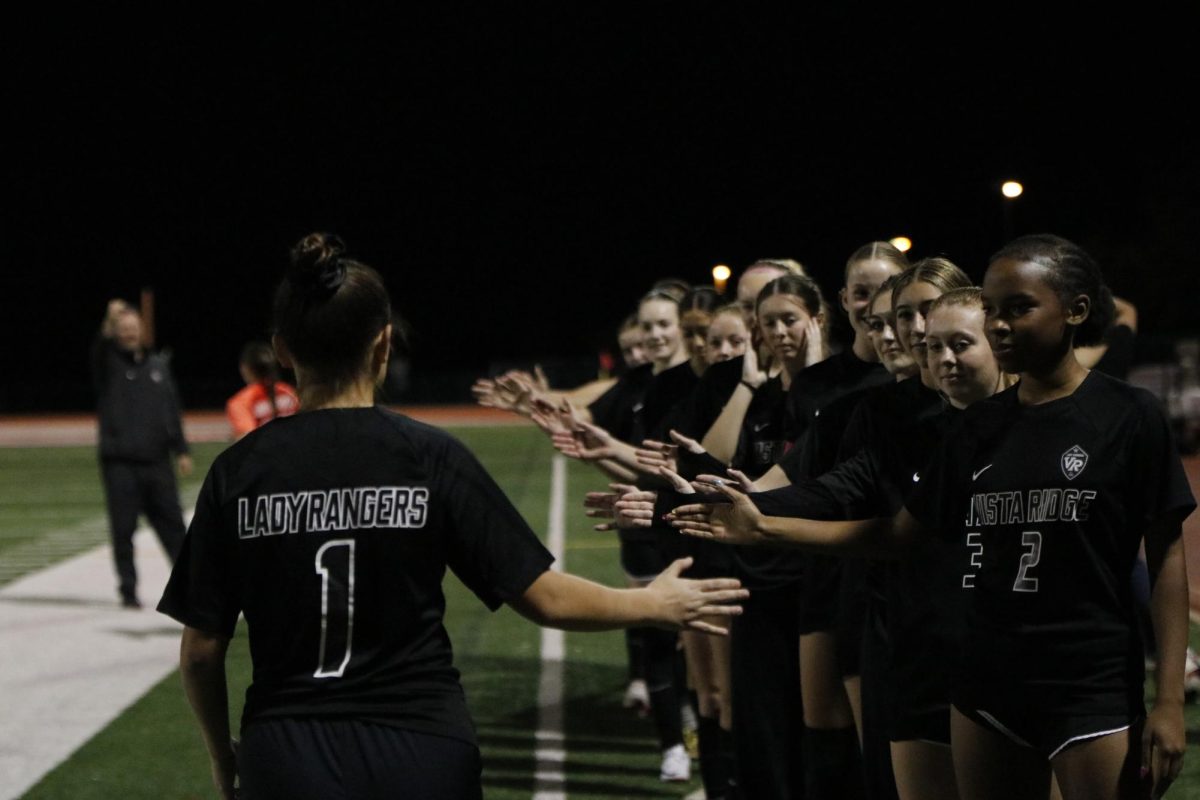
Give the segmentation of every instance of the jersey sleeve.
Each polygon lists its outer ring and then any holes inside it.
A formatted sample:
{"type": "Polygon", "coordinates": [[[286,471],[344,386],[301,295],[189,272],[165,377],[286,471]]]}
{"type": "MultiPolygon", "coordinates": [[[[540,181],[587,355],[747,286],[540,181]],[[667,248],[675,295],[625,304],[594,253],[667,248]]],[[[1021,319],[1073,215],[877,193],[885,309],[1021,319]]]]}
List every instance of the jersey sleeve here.
{"type": "Polygon", "coordinates": [[[916,520],[928,530],[951,537],[957,534],[964,506],[960,501],[964,495],[964,473],[967,469],[967,458],[963,452],[963,429],[957,424],[945,437],[926,465],[912,475],[913,487],[903,505],[916,520]]]}
{"type": "Polygon", "coordinates": [[[503,603],[521,595],[544,572],[549,569],[554,559],[489,474],[466,448],[451,440],[436,474],[442,502],[449,518],[448,565],[460,580],[477,595],[489,609],[495,610],[503,603]]]}
{"type": "Polygon", "coordinates": [[[842,518],[842,507],[839,499],[826,484],[818,480],[806,480],[774,489],[749,495],[750,499],[761,513],[767,516],[786,517],[820,520],[836,520],[842,518]]]}
{"type": "Polygon", "coordinates": [[[221,508],[217,493],[214,467],[209,473],[197,499],[194,514],[169,580],[157,610],[190,627],[231,637],[241,610],[238,602],[233,533],[224,529],[221,508]]]}
{"type": "Polygon", "coordinates": [[[1166,519],[1184,520],[1195,508],[1196,504],[1165,413],[1156,399],[1148,394],[1140,397],[1139,408],[1141,419],[1137,434],[1134,438],[1129,467],[1137,479],[1132,491],[1130,520],[1146,523],[1166,519]]]}

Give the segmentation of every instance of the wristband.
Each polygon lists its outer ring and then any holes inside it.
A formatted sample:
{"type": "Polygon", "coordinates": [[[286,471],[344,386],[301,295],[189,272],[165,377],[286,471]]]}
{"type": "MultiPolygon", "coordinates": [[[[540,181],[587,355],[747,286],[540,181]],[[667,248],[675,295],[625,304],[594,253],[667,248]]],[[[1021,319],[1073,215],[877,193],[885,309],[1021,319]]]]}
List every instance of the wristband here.
{"type": "Polygon", "coordinates": [[[753,393],[755,393],[758,387],[754,386],[744,379],[739,382],[753,393]]]}

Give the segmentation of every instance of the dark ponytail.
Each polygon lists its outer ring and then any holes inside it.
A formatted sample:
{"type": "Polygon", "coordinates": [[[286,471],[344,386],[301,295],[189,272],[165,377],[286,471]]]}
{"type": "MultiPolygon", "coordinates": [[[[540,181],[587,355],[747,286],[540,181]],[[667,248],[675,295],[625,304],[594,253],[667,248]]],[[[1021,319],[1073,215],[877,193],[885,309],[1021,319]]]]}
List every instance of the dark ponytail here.
{"type": "Polygon", "coordinates": [[[312,233],[300,240],[291,250],[291,267],[276,292],[274,306],[275,329],[295,359],[305,368],[313,371],[318,381],[338,385],[353,382],[366,367],[370,345],[391,320],[390,302],[381,277],[373,268],[345,256],[345,243],[334,234],[312,233]]]}
{"type": "Polygon", "coordinates": [[[1048,283],[1057,293],[1062,303],[1067,304],[1080,295],[1086,295],[1090,301],[1089,315],[1075,330],[1073,344],[1077,347],[1095,345],[1102,342],[1115,317],[1113,298],[1097,262],[1081,247],[1063,238],[1050,234],[1035,234],[1021,237],[1012,241],[991,257],[989,264],[1004,259],[1033,263],[1046,268],[1048,283]]]}

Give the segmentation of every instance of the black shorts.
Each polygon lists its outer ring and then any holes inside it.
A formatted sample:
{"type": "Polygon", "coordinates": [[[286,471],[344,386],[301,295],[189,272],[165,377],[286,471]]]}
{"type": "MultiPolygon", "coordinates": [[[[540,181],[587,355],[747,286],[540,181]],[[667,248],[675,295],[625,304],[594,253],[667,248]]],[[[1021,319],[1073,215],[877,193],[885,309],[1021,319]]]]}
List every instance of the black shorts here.
{"type": "Polygon", "coordinates": [[[623,537],[620,541],[620,559],[623,570],[629,578],[635,581],[648,582],[658,575],[670,562],[664,555],[657,541],[647,538],[627,539],[623,537]]]}
{"type": "Polygon", "coordinates": [[[482,797],[480,752],[476,745],[458,739],[357,720],[334,718],[279,718],[253,721],[243,729],[238,758],[241,800],[340,800],[344,798],[427,798],[431,800],[456,800],[482,797]]]}
{"type": "Polygon", "coordinates": [[[686,536],[679,537],[686,540],[686,545],[679,557],[688,556],[693,557],[693,566],[685,573],[686,577],[694,579],[721,578],[733,577],[735,568],[730,545],[686,536]]]}
{"type": "Polygon", "coordinates": [[[889,726],[889,740],[894,742],[907,741],[922,741],[940,745],[951,746],[950,727],[950,709],[949,705],[924,709],[914,708],[893,709],[893,718],[889,726]]]}
{"type": "Polygon", "coordinates": [[[835,631],[838,612],[843,559],[834,556],[820,555],[805,556],[803,571],[804,580],[802,585],[799,616],[800,634],[806,634],[835,631]]]}
{"type": "Polygon", "coordinates": [[[839,668],[844,678],[861,675],[861,657],[868,613],[872,597],[869,581],[869,564],[865,559],[849,558],[843,560],[837,585],[837,606],[833,629],[835,634],[837,655],[839,668]]]}
{"type": "Polygon", "coordinates": [[[967,709],[955,704],[956,708],[965,716],[977,724],[1001,735],[1019,745],[1030,748],[1043,755],[1049,760],[1071,746],[1092,739],[1129,729],[1141,720],[1128,714],[1118,715],[1079,715],[1040,713],[1027,711],[1021,712],[1001,708],[995,709],[967,709]]]}

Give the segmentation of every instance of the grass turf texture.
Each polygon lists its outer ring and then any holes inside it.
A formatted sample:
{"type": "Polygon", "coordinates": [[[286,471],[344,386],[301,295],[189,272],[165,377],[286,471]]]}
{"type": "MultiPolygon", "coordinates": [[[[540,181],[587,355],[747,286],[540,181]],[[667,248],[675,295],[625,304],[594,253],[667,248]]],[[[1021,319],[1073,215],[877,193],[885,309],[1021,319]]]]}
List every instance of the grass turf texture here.
{"type": "MultiPolygon", "coordinates": [[[[483,750],[485,797],[501,800],[529,797],[534,789],[534,740],[539,659],[539,630],[506,608],[492,615],[451,576],[445,583],[448,604],[447,623],[483,750]]],[[[176,673],[171,674],[28,792],[25,798],[155,798],[213,798],[207,759],[176,673]]],[[[565,677],[567,790],[572,798],[678,797],[696,787],[665,786],[656,780],[659,759],[651,726],[618,706],[626,677],[622,634],[568,634],[565,677]]],[[[93,448],[6,449],[0,462],[0,562],[13,553],[33,553],[66,528],[82,534],[43,548],[48,563],[107,540],[99,475],[93,448]]],[[[472,448],[537,531],[546,531],[551,456],[539,432],[524,428],[472,429],[455,431],[472,448]]],[[[614,534],[593,532],[578,505],[583,492],[605,484],[592,469],[571,463],[567,499],[567,569],[614,586],[622,583],[614,534]]],[[[1183,774],[1168,797],[1200,796],[1200,705],[1187,706],[1188,753],[1183,774]]],[[[230,647],[228,668],[233,719],[238,717],[251,666],[243,631],[230,647]]],[[[193,496],[220,444],[196,447],[196,475],[181,487],[186,500],[193,496]]],[[[1200,650],[1200,629],[1192,627],[1192,646],[1200,650]]]]}

